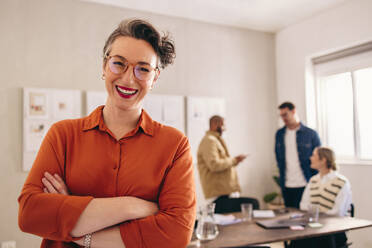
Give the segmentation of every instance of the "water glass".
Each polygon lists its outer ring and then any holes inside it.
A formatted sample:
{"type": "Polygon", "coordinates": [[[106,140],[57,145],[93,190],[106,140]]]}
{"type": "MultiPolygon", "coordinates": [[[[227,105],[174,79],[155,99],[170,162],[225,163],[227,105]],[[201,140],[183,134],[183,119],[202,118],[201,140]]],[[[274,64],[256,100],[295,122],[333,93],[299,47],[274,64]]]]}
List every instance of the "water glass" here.
{"type": "Polygon", "coordinates": [[[317,223],[319,218],[319,204],[310,204],[308,210],[308,221],[312,223],[317,223]]]}
{"type": "Polygon", "coordinates": [[[250,221],[252,220],[253,210],[253,205],[250,203],[242,203],[241,206],[241,212],[243,221],[250,221]]]}

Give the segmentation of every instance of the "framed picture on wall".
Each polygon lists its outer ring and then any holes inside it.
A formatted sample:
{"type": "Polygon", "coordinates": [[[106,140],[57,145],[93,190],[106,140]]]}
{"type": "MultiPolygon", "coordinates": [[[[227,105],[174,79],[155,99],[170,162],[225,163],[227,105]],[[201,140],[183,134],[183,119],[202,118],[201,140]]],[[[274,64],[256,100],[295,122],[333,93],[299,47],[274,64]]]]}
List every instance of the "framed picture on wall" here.
{"type": "Polygon", "coordinates": [[[24,88],[24,113],[26,118],[39,119],[48,119],[49,115],[48,100],[49,102],[48,91],[49,90],[44,89],[24,88]]]}

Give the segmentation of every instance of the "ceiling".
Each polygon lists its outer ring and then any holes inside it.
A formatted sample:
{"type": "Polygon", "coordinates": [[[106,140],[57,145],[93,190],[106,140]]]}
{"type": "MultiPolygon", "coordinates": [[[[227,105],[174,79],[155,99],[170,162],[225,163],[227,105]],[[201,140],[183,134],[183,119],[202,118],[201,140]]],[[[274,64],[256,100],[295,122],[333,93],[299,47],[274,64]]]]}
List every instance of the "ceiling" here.
{"type": "Polygon", "coordinates": [[[288,26],[302,21],[310,17],[321,13],[351,0],[84,0],[82,1],[94,2],[114,6],[165,15],[179,17],[206,22],[211,23],[231,26],[268,32],[276,32],[288,26]]]}

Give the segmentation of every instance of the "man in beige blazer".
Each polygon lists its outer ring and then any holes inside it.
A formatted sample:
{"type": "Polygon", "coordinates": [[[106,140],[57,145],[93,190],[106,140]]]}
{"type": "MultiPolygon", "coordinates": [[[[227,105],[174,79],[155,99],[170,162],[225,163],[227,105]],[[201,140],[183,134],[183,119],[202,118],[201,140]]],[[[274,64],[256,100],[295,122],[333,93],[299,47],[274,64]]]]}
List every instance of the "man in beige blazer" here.
{"type": "Polygon", "coordinates": [[[235,197],[239,197],[241,191],[235,167],[246,158],[246,155],[239,155],[235,157],[230,157],[225,141],[221,137],[223,132],[225,131],[224,120],[221,116],[215,115],[210,118],[210,128],[206,133],[201,142],[198,149],[197,156],[198,167],[200,179],[205,198],[210,202],[218,198],[235,197]]]}

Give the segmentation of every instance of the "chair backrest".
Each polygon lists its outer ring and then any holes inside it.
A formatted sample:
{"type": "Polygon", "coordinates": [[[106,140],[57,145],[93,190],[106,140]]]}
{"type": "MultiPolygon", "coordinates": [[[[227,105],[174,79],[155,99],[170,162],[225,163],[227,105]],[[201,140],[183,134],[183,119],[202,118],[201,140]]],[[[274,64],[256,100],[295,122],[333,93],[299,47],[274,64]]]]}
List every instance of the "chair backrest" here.
{"type": "Polygon", "coordinates": [[[354,204],[352,203],[351,202],[350,207],[348,211],[350,213],[350,217],[354,217],[355,207],[354,209],[354,204]]]}
{"type": "Polygon", "coordinates": [[[255,198],[243,197],[239,197],[241,198],[219,198],[213,202],[216,203],[215,212],[216,213],[225,213],[236,212],[240,212],[241,210],[240,204],[243,203],[252,203],[253,207],[253,209],[259,209],[259,201],[255,198]]]}

